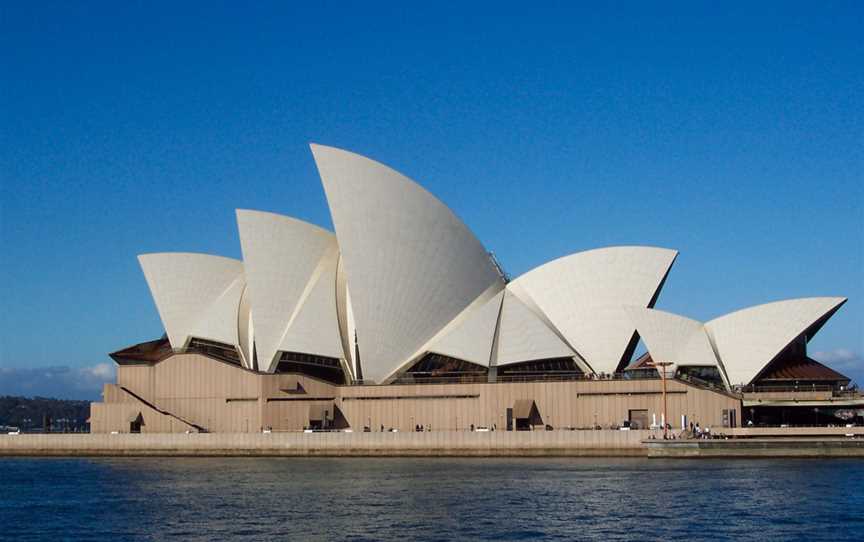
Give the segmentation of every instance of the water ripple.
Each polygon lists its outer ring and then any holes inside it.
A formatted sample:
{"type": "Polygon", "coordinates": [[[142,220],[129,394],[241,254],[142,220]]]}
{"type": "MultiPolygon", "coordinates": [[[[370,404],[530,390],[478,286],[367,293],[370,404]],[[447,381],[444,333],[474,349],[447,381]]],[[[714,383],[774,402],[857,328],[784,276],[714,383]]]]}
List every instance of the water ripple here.
{"type": "Polygon", "coordinates": [[[734,460],[546,459],[199,458],[7,459],[0,460],[0,539],[8,540],[220,540],[224,539],[271,540],[275,539],[376,541],[525,540],[808,540],[864,539],[862,479],[864,464],[861,460],[734,460]]]}

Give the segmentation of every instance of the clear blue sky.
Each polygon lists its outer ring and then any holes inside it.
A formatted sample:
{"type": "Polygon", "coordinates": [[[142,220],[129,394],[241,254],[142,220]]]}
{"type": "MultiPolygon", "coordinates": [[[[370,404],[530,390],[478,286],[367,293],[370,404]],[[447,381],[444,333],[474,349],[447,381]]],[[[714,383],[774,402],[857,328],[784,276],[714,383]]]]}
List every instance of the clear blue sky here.
{"type": "Polygon", "coordinates": [[[864,301],[864,10],[859,3],[685,3],[657,8],[627,3],[594,10],[587,3],[451,6],[321,2],[242,5],[60,2],[0,6],[0,219],[0,367],[15,369],[53,366],[88,367],[107,361],[106,352],[160,335],[163,329],[134,256],[151,251],[198,251],[240,257],[233,209],[250,208],[279,212],[332,227],[308,142],[336,145],[378,159],[417,180],[453,208],[514,276],[553,258],[576,251],[614,244],[647,244],[681,250],[657,307],[704,320],[747,306],[794,296],[844,295],[851,299],[810,344],[862,380],[864,301]]]}

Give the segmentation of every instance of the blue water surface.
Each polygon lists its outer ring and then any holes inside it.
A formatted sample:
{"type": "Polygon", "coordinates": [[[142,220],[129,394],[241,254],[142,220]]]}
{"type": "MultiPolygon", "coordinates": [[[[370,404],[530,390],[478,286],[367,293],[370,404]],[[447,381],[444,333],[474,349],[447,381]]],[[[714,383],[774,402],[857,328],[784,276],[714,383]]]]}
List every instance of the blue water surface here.
{"type": "Polygon", "coordinates": [[[711,540],[864,540],[864,460],[790,460],[528,459],[340,458],[0,458],[0,540],[384,540],[711,540]]]}

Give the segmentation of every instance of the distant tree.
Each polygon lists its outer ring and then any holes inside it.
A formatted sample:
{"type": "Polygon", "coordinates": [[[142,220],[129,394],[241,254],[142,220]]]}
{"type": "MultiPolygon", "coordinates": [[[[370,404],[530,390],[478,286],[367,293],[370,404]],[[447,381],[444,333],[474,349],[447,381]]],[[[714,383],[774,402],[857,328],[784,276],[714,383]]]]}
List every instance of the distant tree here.
{"type": "Polygon", "coordinates": [[[39,397],[30,398],[13,396],[0,396],[0,426],[17,427],[25,431],[42,429],[43,419],[46,414],[53,420],[52,430],[82,431],[87,429],[86,421],[90,412],[90,401],[68,400],[39,397]]]}

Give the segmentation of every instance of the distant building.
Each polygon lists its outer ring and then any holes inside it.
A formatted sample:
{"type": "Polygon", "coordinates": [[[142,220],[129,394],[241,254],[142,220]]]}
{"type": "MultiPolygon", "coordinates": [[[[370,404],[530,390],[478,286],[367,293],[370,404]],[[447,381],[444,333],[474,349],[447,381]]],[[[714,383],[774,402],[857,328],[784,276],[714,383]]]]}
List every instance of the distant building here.
{"type": "Polygon", "coordinates": [[[92,405],[92,431],[225,431],[298,430],[308,427],[441,430],[491,426],[500,430],[534,427],[571,428],[608,427],[626,423],[641,426],[661,423],[661,385],[652,360],[667,361],[669,422],[678,427],[682,418],[728,428],[757,413],[742,395],[770,386],[833,393],[849,383],[847,378],[807,357],[806,343],[847,300],[837,297],[789,300],[745,309],[705,323],[652,309],[678,252],[654,247],[612,247],[580,252],[551,261],[511,281],[481,243],[451,210],[415,182],[378,162],[333,147],[311,146],[323,182],[336,234],[296,219],[259,211],[237,210],[243,261],[205,254],[167,253],[141,255],[139,259],[166,331],[165,337],[111,354],[118,365],[118,384],[105,387],[103,402],[92,405]],[[641,336],[649,353],[630,364],[641,336]]]}

